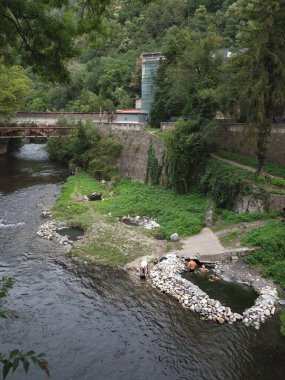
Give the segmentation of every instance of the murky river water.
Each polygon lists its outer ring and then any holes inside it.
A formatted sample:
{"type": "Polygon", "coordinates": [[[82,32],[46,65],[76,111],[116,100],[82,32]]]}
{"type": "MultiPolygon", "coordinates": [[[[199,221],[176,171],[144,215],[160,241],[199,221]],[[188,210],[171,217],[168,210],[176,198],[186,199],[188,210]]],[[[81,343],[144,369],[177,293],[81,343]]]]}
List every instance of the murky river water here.
{"type": "MultiPolygon", "coordinates": [[[[0,353],[15,348],[45,352],[53,380],[113,380],[208,379],[276,380],[285,378],[285,338],[279,334],[278,316],[273,318],[258,331],[239,324],[221,326],[201,321],[188,311],[184,310],[177,302],[151,288],[149,284],[121,270],[84,265],[64,256],[58,246],[36,236],[37,227],[42,223],[41,209],[52,204],[59,193],[59,183],[65,178],[66,170],[48,162],[39,147],[32,144],[25,146],[17,157],[0,157],[0,218],[7,227],[0,226],[0,276],[12,276],[17,282],[2,306],[17,313],[17,317],[0,321],[0,353]]],[[[38,369],[30,368],[29,380],[47,379],[45,375],[38,369]]],[[[18,371],[9,379],[20,380],[25,378],[23,372],[18,371]]]]}

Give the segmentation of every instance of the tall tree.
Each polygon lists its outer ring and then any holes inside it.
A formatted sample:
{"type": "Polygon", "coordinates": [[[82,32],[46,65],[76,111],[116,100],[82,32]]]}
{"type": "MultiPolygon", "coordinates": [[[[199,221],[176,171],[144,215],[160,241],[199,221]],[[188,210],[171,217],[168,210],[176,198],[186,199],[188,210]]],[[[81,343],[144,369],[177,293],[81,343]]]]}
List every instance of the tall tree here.
{"type": "Polygon", "coordinates": [[[102,27],[101,21],[104,11],[111,0],[79,0],[75,1],[67,0],[36,0],[32,1],[22,0],[2,0],[0,3],[0,55],[11,62],[12,57],[21,58],[21,63],[29,65],[33,67],[34,71],[39,73],[43,76],[55,80],[61,80],[66,79],[68,75],[68,71],[66,67],[66,60],[74,55],[75,51],[74,44],[74,37],[81,34],[94,32],[102,27]]]}
{"type": "Polygon", "coordinates": [[[7,67],[0,62],[0,81],[1,85],[0,92],[0,114],[9,115],[13,114],[17,112],[21,106],[23,102],[23,98],[27,95],[30,88],[31,81],[29,79],[25,74],[23,69],[18,66],[11,66],[7,67]]]}
{"type": "Polygon", "coordinates": [[[161,66],[158,72],[157,79],[157,90],[155,94],[151,112],[151,121],[154,126],[159,126],[159,122],[170,116],[185,116],[202,120],[203,119],[211,120],[216,113],[217,105],[215,90],[220,80],[220,75],[219,68],[221,61],[221,57],[216,53],[221,43],[221,38],[209,27],[206,37],[197,32],[184,28],[174,36],[170,35],[166,40],[164,52],[166,59],[161,66]]]}
{"type": "Polygon", "coordinates": [[[268,138],[271,131],[272,122],[279,116],[283,116],[285,107],[285,0],[239,0],[240,13],[247,17],[247,22],[240,31],[238,37],[239,41],[238,52],[231,60],[230,63],[232,70],[231,82],[238,88],[240,104],[245,108],[247,123],[251,125],[256,129],[257,135],[256,151],[258,162],[257,170],[258,174],[262,171],[266,155],[268,138]]]}

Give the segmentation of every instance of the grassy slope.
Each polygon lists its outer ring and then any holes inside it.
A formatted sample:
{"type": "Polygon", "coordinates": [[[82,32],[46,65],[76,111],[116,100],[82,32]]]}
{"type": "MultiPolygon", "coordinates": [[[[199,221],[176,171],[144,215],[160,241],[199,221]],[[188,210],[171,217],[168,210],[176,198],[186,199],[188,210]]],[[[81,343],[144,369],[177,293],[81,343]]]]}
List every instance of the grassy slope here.
{"type": "MultiPolygon", "coordinates": [[[[238,163],[256,168],[257,166],[257,160],[251,157],[232,152],[224,151],[225,150],[221,150],[217,152],[220,157],[235,161],[238,163]]],[[[265,167],[264,167],[266,172],[272,175],[277,176],[278,176],[285,179],[285,168],[281,166],[265,162],[265,167]]]]}
{"type": "Polygon", "coordinates": [[[136,258],[150,252],[150,244],[145,235],[157,234],[168,239],[172,233],[176,232],[182,237],[200,232],[204,221],[204,213],[210,202],[207,198],[194,193],[180,196],[176,195],[171,191],[124,179],[112,185],[97,182],[86,174],[82,172],[75,176],[70,177],[63,187],[63,192],[53,209],[54,217],[66,220],[69,224],[79,226],[88,231],[89,240],[78,244],[71,253],[91,261],[95,258],[96,263],[109,264],[124,264],[136,258]],[[156,219],[161,227],[151,231],[143,230],[136,228],[130,228],[118,221],[116,217],[124,215],[145,215],[156,219]],[[104,202],[76,202],[71,197],[85,195],[97,191],[102,191],[104,202]]]}
{"type": "Polygon", "coordinates": [[[273,219],[280,215],[280,213],[278,212],[267,212],[245,213],[239,213],[241,214],[231,211],[227,210],[223,210],[219,209],[221,210],[217,210],[215,217],[220,221],[213,227],[213,231],[216,232],[220,231],[230,226],[240,223],[247,222],[251,222],[261,220],[268,220],[273,219]]]}

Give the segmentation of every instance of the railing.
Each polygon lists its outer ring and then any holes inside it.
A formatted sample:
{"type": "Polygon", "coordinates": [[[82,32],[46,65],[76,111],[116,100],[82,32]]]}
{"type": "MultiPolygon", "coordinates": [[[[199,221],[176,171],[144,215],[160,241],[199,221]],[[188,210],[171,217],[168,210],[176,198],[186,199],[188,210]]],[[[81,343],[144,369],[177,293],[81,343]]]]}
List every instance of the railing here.
{"type": "Polygon", "coordinates": [[[66,137],[68,136],[66,132],[76,128],[75,126],[62,127],[51,125],[40,125],[36,126],[32,125],[10,126],[4,125],[6,126],[0,125],[0,138],[3,139],[17,138],[34,137],[43,137],[47,138],[52,137],[66,137]]]}

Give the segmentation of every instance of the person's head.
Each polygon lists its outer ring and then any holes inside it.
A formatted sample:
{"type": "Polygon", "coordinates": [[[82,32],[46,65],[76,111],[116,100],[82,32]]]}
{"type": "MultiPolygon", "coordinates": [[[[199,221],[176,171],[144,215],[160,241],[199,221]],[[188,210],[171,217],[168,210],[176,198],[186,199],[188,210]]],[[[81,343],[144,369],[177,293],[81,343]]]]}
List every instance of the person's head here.
{"type": "Polygon", "coordinates": [[[203,263],[202,268],[205,269],[205,265],[203,263]]]}

